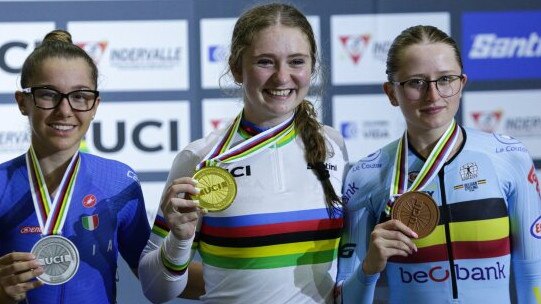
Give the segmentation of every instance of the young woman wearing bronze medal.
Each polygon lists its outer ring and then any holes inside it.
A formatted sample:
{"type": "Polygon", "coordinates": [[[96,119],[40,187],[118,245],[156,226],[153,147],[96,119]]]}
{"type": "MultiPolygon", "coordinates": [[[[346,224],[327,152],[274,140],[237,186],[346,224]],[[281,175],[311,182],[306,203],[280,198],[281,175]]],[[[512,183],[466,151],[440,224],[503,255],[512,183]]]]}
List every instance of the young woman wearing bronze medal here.
{"type": "Polygon", "coordinates": [[[316,73],[318,59],[314,35],[306,17],[291,5],[270,4],[257,6],[240,16],[233,31],[229,69],[243,96],[244,108],[230,125],[188,145],[175,159],[162,196],[161,207],[153,228],[153,233],[140,263],[139,272],[145,295],[154,302],[168,301],[183,292],[185,296],[199,298],[206,303],[327,303],[332,302],[338,247],[342,223],[340,191],[342,175],[347,162],[344,143],[337,131],[319,123],[312,104],[306,99],[312,78],[316,73]],[[221,210],[202,210],[204,195],[218,194],[223,188],[221,179],[209,184],[198,175],[208,168],[222,168],[232,173],[238,190],[231,206],[221,210]],[[200,254],[204,272],[203,277],[199,263],[189,262],[196,251],[200,254]]]}
{"type": "Polygon", "coordinates": [[[455,41],[447,34],[433,26],[417,25],[402,31],[394,40],[389,49],[387,60],[388,81],[384,83],[383,88],[391,104],[400,108],[406,123],[406,130],[402,137],[361,160],[350,169],[344,184],[344,192],[346,219],[339,262],[337,301],[344,304],[381,302],[392,303],[513,303],[535,303],[541,295],[541,231],[535,230],[541,220],[541,197],[533,163],[521,141],[509,137],[458,126],[455,120],[463,88],[467,81],[463,68],[460,51],[455,41]],[[387,284],[380,289],[375,286],[381,280],[387,284]],[[506,147],[513,147],[512,151],[501,153],[506,147]],[[512,291],[516,290],[516,300],[512,291]]]}
{"type": "Polygon", "coordinates": [[[41,44],[32,51],[23,64],[20,81],[21,87],[14,95],[21,114],[28,117],[31,143],[27,153],[0,165],[0,265],[0,303],[10,304],[22,301],[29,303],[116,303],[116,269],[119,252],[134,270],[150,232],[140,185],[132,169],[122,163],[79,152],[79,148],[100,103],[100,96],[97,90],[98,70],[91,57],[72,42],[70,34],[63,30],[54,30],[46,35],[41,44]]]}

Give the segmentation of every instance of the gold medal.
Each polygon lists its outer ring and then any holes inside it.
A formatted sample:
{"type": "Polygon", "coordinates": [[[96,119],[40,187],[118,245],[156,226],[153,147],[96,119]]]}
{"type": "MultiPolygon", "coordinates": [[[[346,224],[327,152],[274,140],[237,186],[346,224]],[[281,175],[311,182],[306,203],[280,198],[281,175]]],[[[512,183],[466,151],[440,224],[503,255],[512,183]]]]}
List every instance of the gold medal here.
{"type": "Polygon", "coordinates": [[[199,182],[198,187],[201,192],[197,195],[192,195],[192,200],[198,200],[201,207],[206,209],[210,212],[214,212],[221,211],[229,207],[233,202],[236,196],[237,188],[235,180],[229,172],[223,168],[210,166],[211,167],[205,167],[199,170],[194,174],[193,178],[199,182]]]}

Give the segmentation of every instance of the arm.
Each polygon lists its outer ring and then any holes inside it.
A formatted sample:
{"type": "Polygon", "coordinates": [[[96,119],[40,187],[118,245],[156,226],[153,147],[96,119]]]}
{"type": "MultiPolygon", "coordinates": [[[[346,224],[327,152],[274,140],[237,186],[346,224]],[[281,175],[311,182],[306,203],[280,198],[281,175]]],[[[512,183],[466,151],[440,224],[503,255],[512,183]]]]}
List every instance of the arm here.
{"type": "Polygon", "coordinates": [[[339,256],[339,273],[338,278],[341,294],[341,298],[337,302],[348,303],[372,303],[376,285],[380,272],[384,270],[388,259],[392,256],[407,256],[417,249],[411,238],[417,238],[416,234],[401,222],[393,220],[376,225],[380,213],[386,202],[388,190],[379,184],[381,183],[379,173],[374,171],[368,172],[364,171],[362,165],[362,161],[351,169],[344,184],[343,198],[346,205],[345,230],[341,242],[341,248],[339,256]]]}
{"type": "Polygon", "coordinates": [[[514,178],[507,194],[511,226],[512,240],[512,252],[511,256],[518,299],[518,303],[541,303],[541,198],[539,190],[540,185],[536,175],[534,166],[530,158],[525,154],[514,154],[522,157],[519,161],[515,160],[509,163],[508,172],[513,172],[514,178]]]}
{"type": "MultiPolygon", "coordinates": [[[[196,202],[185,198],[184,193],[196,194],[195,182],[190,177],[193,173],[197,159],[191,152],[183,151],[178,155],[173,163],[162,197],[159,210],[152,231],[150,238],[144,250],[139,263],[139,275],[144,294],[150,300],[154,302],[162,302],[170,300],[180,295],[186,288],[189,275],[188,267],[193,253],[192,246],[195,236],[195,232],[201,213],[196,202]]],[[[188,287],[197,289],[197,282],[202,282],[202,279],[193,284],[189,284],[188,287]]],[[[194,290],[197,295],[201,290],[194,290]]]]}

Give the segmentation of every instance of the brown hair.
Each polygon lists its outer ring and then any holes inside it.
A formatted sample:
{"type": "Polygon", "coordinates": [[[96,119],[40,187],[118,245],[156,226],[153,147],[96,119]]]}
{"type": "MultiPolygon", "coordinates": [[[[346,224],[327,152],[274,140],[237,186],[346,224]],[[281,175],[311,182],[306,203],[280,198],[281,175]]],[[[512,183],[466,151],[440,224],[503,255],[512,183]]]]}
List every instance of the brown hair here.
{"type": "Polygon", "coordinates": [[[405,49],[411,45],[423,43],[443,43],[451,46],[455,54],[455,57],[460,66],[461,70],[463,70],[463,65],[460,51],[454,39],[436,27],[427,25],[417,25],[408,28],[401,32],[394,40],[388,52],[386,66],[386,73],[389,81],[395,81],[394,76],[397,73],[401,66],[401,56],[405,49]]]}
{"type": "Polygon", "coordinates": [[[97,90],[97,86],[98,70],[92,58],[81,48],[73,44],[70,33],[64,30],[57,29],[50,32],[45,36],[42,42],[26,59],[22,67],[21,76],[21,87],[25,88],[31,85],[33,80],[32,78],[35,74],[36,70],[40,68],[42,63],[49,58],[57,58],[74,59],[81,58],[86,61],[91,69],[91,77],[97,90]]]}
{"type": "MultiPolygon", "coordinates": [[[[229,71],[239,74],[242,68],[242,55],[252,42],[257,33],[271,26],[280,25],[300,29],[305,35],[310,45],[312,65],[312,76],[317,75],[316,65],[317,57],[317,46],[312,28],[306,17],[298,9],[291,5],[274,3],[254,7],[240,16],[235,25],[232,37],[230,55],[228,61],[229,71]]],[[[305,159],[321,182],[324,192],[329,215],[333,217],[342,204],[329,179],[329,173],[324,164],[328,154],[325,139],[321,132],[322,125],[318,122],[315,110],[310,101],[303,100],[296,109],[294,122],[296,131],[301,137],[304,144],[305,159]]]]}

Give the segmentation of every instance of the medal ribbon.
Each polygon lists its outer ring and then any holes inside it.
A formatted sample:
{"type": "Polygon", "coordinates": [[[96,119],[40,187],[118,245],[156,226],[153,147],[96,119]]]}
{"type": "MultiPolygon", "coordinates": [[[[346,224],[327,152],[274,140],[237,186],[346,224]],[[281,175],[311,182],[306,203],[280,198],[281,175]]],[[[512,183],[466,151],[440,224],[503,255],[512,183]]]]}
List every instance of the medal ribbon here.
{"type": "Polygon", "coordinates": [[[407,131],[405,131],[401,139],[399,140],[395,157],[392,179],[392,184],[390,190],[390,199],[385,209],[385,214],[390,215],[391,206],[396,197],[406,192],[422,190],[438,173],[444,164],[454,147],[458,138],[459,128],[454,119],[448,128],[435,145],[420,171],[411,185],[406,191],[408,171],[407,169],[408,159],[408,148],[407,131]]]}
{"type": "Polygon", "coordinates": [[[294,130],[294,115],[285,121],[276,126],[258,134],[246,140],[234,147],[230,149],[234,137],[238,130],[242,116],[242,111],[235,119],[224,136],[205,158],[201,163],[197,165],[196,170],[200,169],[207,166],[213,166],[219,163],[230,163],[238,161],[254,155],[262,151],[289,133],[294,130]]]}
{"type": "Polygon", "coordinates": [[[59,186],[57,195],[52,202],[35,152],[31,145],[26,155],[26,162],[27,166],[29,183],[37,218],[43,235],[62,234],[62,229],[66,219],[79,169],[80,165],[80,157],[78,152],[73,156],[66,170],[59,186]]]}

